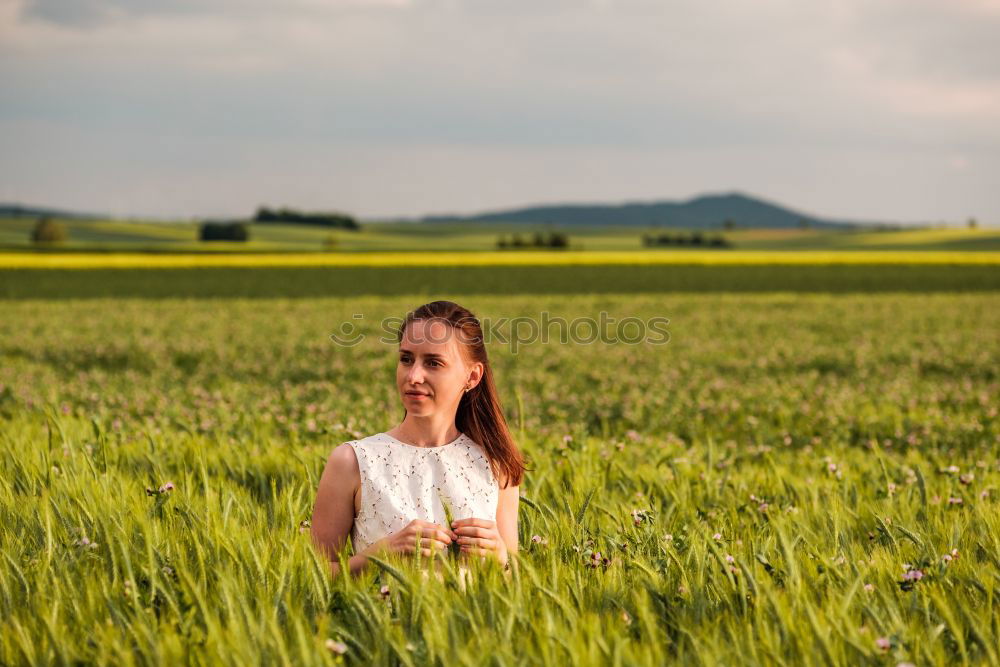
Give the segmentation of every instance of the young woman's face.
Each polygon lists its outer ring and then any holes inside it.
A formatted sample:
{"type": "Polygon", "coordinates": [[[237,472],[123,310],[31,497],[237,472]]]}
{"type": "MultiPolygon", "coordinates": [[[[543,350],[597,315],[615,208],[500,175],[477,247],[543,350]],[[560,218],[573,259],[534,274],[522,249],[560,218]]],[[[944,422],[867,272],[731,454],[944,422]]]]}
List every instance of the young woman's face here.
{"type": "Polygon", "coordinates": [[[405,408],[409,414],[424,416],[443,410],[456,410],[465,388],[478,382],[480,363],[470,368],[461,355],[454,329],[444,322],[429,320],[414,320],[407,325],[400,345],[396,376],[397,386],[405,408]]]}

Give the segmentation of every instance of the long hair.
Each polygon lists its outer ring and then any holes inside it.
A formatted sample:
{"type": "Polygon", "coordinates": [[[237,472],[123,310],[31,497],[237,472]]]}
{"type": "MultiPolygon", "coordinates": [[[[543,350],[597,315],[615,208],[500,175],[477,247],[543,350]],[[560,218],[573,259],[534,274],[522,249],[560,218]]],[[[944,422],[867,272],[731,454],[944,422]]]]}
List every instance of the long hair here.
{"type": "Polygon", "coordinates": [[[484,371],[480,382],[462,395],[456,414],[455,421],[457,429],[468,436],[483,448],[495,477],[503,488],[520,485],[526,468],[524,459],[510,433],[496,389],[480,322],[471,311],[451,301],[440,300],[425,304],[407,314],[398,331],[398,343],[402,342],[406,328],[414,320],[440,320],[453,327],[458,341],[468,359],[483,363],[484,371]]]}

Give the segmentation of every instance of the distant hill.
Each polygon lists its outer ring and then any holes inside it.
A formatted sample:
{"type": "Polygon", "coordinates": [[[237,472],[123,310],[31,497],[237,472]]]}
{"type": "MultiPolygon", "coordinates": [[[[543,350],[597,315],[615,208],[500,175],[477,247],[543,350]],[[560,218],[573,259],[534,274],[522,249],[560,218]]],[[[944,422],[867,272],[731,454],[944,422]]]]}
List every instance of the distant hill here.
{"type": "Polygon", "coordinates": [[[738,228],[797,228],[804,219],[813,228],[853,228],[866,223],[824,219],[738,193],[727,193],[700,196],[684,202],[667,201],[643,203],[637,202],[604,205],[572,204],[539,206],[482,213],[467,216],[437,215],[422,217],[419,222],[485,221],[496,222],[547,223],[562,225],[596,225],[655,226],[714,229],[720,228],[726,220],[732,220],[738,228]]]}
{"type": "Polygon", "coordinates": [[[104,215],[74,212],[33,206],[28,206],[17,204],[0,202],[0,217],[47,217],[85,219],[101,219],[109,217],[104,215]]]}

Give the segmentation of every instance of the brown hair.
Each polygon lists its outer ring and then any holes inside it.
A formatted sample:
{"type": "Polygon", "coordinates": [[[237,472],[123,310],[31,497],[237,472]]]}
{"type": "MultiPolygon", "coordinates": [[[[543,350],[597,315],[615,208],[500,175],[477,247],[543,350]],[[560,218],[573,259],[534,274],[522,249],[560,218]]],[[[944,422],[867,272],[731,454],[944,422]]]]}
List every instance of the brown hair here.
{"type": "Polygon", "coordinates": [[[484,370],[481,381],[461,396],[455,419],[457,429],[483,447],[493,472],[501,488],[520,485],[526,468],[523,457],[510,433],[496,389],[480,322],[471,311],[451,301],[440,300],[425,304],[407,314],[398,331],[398,342],[401,343],[408,324],[416,320],[440,320],[452,326],[458,334],[457,339],[463,346],[468,359],[483,364],[484,370]]]}

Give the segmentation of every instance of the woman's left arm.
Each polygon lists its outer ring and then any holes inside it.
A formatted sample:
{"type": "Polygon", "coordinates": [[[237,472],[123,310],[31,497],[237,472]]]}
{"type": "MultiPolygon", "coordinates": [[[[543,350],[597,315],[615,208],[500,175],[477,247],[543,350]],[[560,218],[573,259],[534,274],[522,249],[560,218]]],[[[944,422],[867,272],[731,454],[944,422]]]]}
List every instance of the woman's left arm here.
{"type": "MultiPolygon", "coordinates": [[[[497,529],[503,541],[508,553],[518,553],[518,521],[519,487],[513,486],[500,490],[499,495],[496,519],[497,529]]],[[[506,565],[506,556],[501,560],[506,565]]]]}
{"type": "Polygon", "coordinates": [[[506,567],[509,554],[518,552],[518,520],[519,486],[500,489],[495,522],[486,519],[472,518],[460,519],[452,522],[452,527],[459,536],[460,550],[468,555],[494,556],[506,567]]]}

